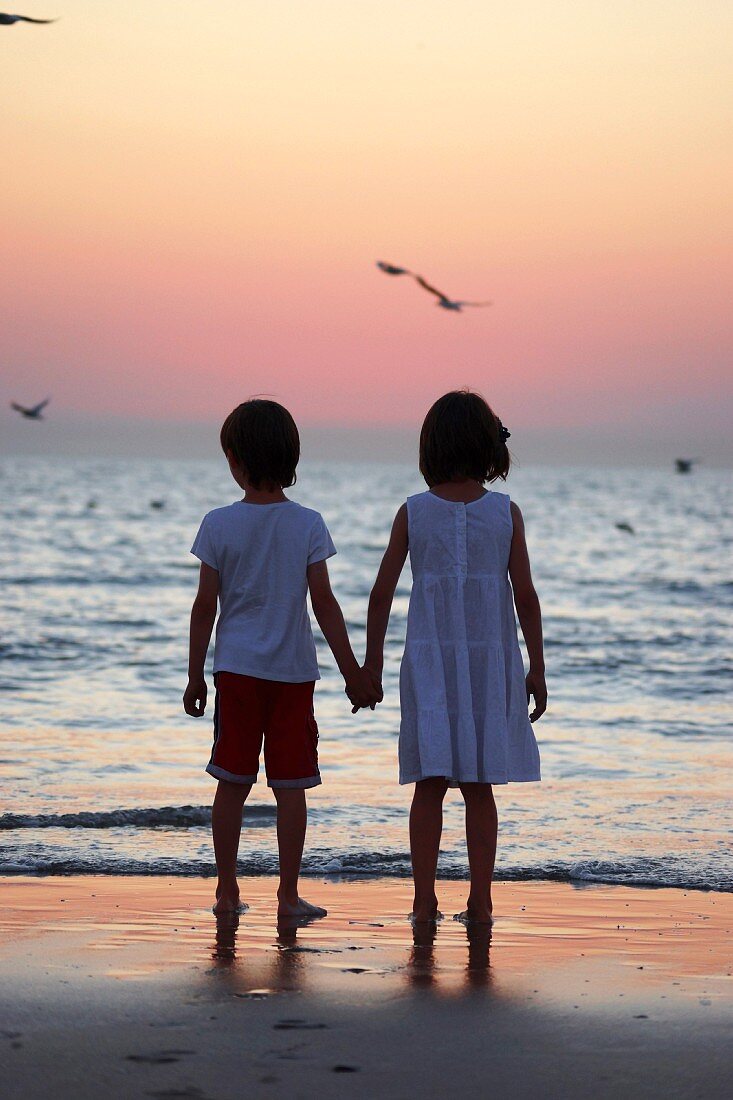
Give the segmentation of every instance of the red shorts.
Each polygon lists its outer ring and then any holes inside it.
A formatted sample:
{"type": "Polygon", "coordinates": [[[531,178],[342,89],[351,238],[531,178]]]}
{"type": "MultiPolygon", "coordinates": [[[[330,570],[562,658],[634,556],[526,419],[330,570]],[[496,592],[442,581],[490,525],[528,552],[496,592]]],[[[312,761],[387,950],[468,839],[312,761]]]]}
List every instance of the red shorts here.
{"type": "Polygon", "coordinates": [[[309,788],[321,784],[317,754],[318,732],[313,710],[314,681],[295,683],[272,681],[224,671],[215,673],[216,695],[214,719],[214,745],[206,771],[216,778],[242,784],[256,783],[263,738],[265,766],[268,785],[273,788],[309,788]]]}

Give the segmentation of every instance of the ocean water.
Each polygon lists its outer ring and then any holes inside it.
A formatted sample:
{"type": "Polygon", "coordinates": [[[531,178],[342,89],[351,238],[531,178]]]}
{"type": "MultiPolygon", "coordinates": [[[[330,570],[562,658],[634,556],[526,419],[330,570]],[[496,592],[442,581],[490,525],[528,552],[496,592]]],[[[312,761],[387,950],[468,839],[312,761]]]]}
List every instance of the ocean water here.
{"type": "MultiPolygon", "coordinates": [[[[496,788],[500,825],[497,878],[546,878],[733,890],[731,747],[733,491],[730,472],[700,469],[683,478],[670,470],[526,469],[513,471],[507,487],[524,512],[536,583],[543,605],[550,705],[537,727],[544,782],[496,788]]],[[[222,462],[31,460],[0,460],[0,632],[2,733],[0,752],[0,872],[205,875],[214,872],[208,824],[214,781],[203,772],[210,751],[211,721],[187,719],[181,707],[187,655],[187,621],[198,573],[188,550],[203,512],[240,496],[222,462]]],[[[323,678],[316,691],[323,785],[313,792],[304,870],[313,874],[408,875],[407,818],[411,789],[397,786],[398,674],[410,585],[407,568],[398,589],[387,642],[384,703],[374,712],[352,716],[331,656],[318,640],[323,678]]],[[[415,470],[401,465],[303,464],[293,497],[324,512],[339,550],[330,570],[358,654],[363,653],[367,599],[395,510],[408,494],[423,488],[415,470]]],[[[261,780],[246,809],[240,864],[246,873],[276,870],[273,799],[261,780]]],[[[466,873],[460,794],[448,794],[439,874],[459,878],[466,873]]]]}

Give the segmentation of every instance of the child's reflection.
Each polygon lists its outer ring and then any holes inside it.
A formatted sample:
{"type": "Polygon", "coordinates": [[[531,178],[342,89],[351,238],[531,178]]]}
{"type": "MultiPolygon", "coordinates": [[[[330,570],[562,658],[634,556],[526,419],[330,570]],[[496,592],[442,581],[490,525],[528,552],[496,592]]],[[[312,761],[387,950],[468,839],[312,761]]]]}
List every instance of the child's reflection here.
{"type": "Polygon", "coordinates": [[[278,917],[277,930],[276,951],[270,959],[270,985],[280,990],[294,990],[300,988],[306,975],[305,973],[307,958],[298,948],[297,936],[298,929],[314,922],[306,918],[284,917],[278,917]]]}
{"type": "MultiPolygon", "coordinates": [[[[438,988],[439,966],[435,944],[438,926],[434,920],[413,923],[413,943],[410,953],[406,970],[409,983],[417,988],[438,988]]],[[[472,989],[486,988],[491,982],[490,961],[490,950],[492,930],[490,924],[469,922],[466,926],[466,936],[468,952],[464,974],[466,986],[472,989]]]]}
{"type": "Polygon", "coordinates": [[[216,916],[216,927],[215,940],[211,953],[212,960],[224,967],[232,965],[236,959],[236,936],[239,924],[239,915],[235,912],[228,912],[216,916]]]}
{"type": "Polygon", "coordinates": [[[407,970],[408,979],[413,986],[420,988],[428,988],[434,985],[436,980],[436,965],[434,944],[437,932],[437,924],[434,920],[414,922],[412,926],[413,936],[413,945],[410,952],[407,970]]]}
{"type": "Polygon", "coordinates": [[[491,983],[490,962],[490,949],[492,933],[491,923],[476,923],[468,922],[466,926],[466,932],[468,944],[468,954],[465,978],[467,987],[478,989],[487,987],[491,983]]]}
{"type": "MultiPolygon", "coordinates": [[[[250,956],[247,976],[250,982],[254,980],[256,984],[268,987],[268,991],[290,991],[300,988],[306,975],[307,955],[298,947],[298,930],[314,922],[317,918],[279,917],[276,928],[275,951],[257,952],[250,956]]],[[[211,957],[218,969],[234,969],[238,960],[237,941],[240,919],[238,914],[230,912],[217,916],[215,938],[211,951],[211,957]]],[[[238,972],[238,980],[245,977],[244,972],[238,972]]]]}

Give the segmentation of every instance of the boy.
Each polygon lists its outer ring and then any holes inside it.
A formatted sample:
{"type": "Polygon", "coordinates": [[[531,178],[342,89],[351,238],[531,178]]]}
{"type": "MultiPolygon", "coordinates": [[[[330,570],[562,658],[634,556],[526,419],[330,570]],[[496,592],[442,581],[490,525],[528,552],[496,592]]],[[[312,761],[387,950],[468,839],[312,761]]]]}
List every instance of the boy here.
{"type": "Polygon", "coordinates": [[[324,916],[326,911],[301,899],[297,889],[307,821],[305,790],[321,783],[317,752],[318,731],[313,712],[313,690],[319,674],[306,600],[309,591],[314,614],[346,682],[346,691],[355,708],[370,706],[381,700],[381,689],[356,662],[347,634],[342,612],[331,590],[326,561],[336,550],[321,515],[287,498],[282,490],[294,484],[300,451],[298,430],[289,412],[275,401],[256,399],[241,404],[226,418],[221,431],[221,444],[234,479],[244,491],[244,499],[206,514],[190,551],[201,560],[199,586],[191,614],[188,684],[182,700],[187,715],[202,717],[207,698],[204,664],[219,601],[214,663],[216,694],[213,750],[206,770],[219,781],[212,811],[212,830],[218,876],[214,914],[241,911],[236,865],[244,802],[256,780],[263,737],[266,775],[277,802],[277,830],[280,871],[277,915],[295,917],[324,916]]]}

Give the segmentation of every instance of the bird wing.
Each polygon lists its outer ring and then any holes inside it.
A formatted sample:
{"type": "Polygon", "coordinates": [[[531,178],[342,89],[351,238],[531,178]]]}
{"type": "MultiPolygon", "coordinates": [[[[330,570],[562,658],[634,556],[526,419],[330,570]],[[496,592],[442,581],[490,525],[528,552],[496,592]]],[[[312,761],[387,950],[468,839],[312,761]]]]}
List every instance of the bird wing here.
{"type": "Polygon", "coordinates": [[[461,307],[468,306],[476,307],[489,306],[494,303],[491,301],[465,301],[461,300],[456,302],[455,304],[461,307]]]}
{"type": "Polygon", "coordinates": [[[414,275],[416,282],[425,289],[439,298],[445,301],[450,301],[450,299],[443,293],[432,286],[420,275],[414,275]]]}
{"type": "Polygon", "coordinates": [[[10,407],[16,411],[23,413],[27,411],[24,407],[14,402],[10,402],[10,407]]]}
{"type": "Polygon", "coordinates": [[[378,260],[376,266],[382,271],[390,275],[410,275],[412,273],[406,269],[378,260]]]}
{"type": "Polygon", "coordinates": [[[28,410],[31,414],[38,414],[47,406],[50,401],[50,396],[36,405],[32,407],[28,410]]]}
{"type": "Polygon", "coordinates": [[[16,21],[24,21],[29,23],[38,24],[49,24],[56,21],[56,19],[41,19],[24,16],[15,16],[16,21]]]}

